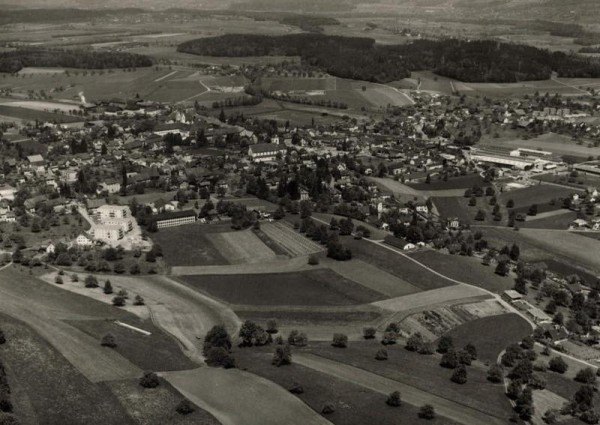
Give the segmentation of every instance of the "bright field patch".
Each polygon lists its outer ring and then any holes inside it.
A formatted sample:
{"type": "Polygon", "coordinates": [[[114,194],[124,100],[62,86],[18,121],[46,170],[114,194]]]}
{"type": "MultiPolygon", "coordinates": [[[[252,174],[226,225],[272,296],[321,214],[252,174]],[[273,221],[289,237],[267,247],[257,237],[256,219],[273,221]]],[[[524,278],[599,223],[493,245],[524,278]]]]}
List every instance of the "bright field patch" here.
{"type": "Polygon", "coordinates": [[[222,256],[227,259],[230,264],[256,263],[275,258],[275,253],[251,231],[241,231],[237,232],[213,233],[205,235],[217,249],[222,256]]]}
{"type": "Polygon", "coordinates": [[[194,224],[161,230],[152,236],[154,242],[160,244],[163,250],[166,262],[171,266],[190,266],[213,265],[221,265],[228,264],[227,260],[213,244],[206,234],[211,230],[209,228],[194,224]]]}
{"type": "Polygon", "coordinates": [[[228,303],[242,305],[274,306],[279,305],[302,306],[338,306],[363,304],[382,299],[382,295],[342,277],[327,269],[321,269],[302,272],[240,275],[217,275],[187,276],[180,278],[194,288],[206,292],[228,303]]]}
{"type": "Polygon", "coordinates": [[[261,226],[261,230],[291,256],[301,256],[322,251],[323,247],[293,230],[289,225],[283,222],[274,222],[272,223],[266,223],[261,226]]]}

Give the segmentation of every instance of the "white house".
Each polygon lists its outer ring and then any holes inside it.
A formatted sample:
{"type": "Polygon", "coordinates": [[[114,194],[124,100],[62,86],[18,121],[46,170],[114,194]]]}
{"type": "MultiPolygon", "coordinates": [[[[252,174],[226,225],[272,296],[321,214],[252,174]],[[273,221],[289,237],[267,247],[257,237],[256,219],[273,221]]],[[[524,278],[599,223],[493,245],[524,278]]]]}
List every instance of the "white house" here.
{"type": "Polygon", "coordinates": [[[93,241],[85,235],[84,234],[80,234],[75,240],[75,245],[76,245],[80,247],[88,247],[93,245],[93,241]]]}

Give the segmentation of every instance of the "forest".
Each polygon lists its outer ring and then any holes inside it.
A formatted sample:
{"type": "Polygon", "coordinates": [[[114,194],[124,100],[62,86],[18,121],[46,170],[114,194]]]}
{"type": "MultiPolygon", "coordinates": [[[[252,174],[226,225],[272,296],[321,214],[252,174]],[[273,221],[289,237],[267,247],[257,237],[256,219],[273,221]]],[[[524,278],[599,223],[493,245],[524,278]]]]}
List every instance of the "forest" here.
{"type": "Polygon", "coordinates": [[[127,53],[73,49],[59,49],[25,48],[0,53],[0,72],[13,73],[17,72],[25,67],[58,67],[71,68],[94,69],[124,68],[147,67],[152,65],[152,60],[148,57],[140,55],[127,53]]]}
{"type": "Polygon", "coordinates": [[[559,52],[554,52],[520,44],[504,43],[490,40],[468,41],[455,39],[437,40],[417,40],[411,43],[399,45],[377,45],[371,38],[330,36],[319,34],[296,34],[280,36],[231,34],[188,41],[179,45],[178,50],[187,53],[210,56],[240,57],[245,56],[300,56],[304,64],[317,67],[336,77],[384,83],[408,77],[411,71],[431,70],[438,74],[467,82],[514,82],[528,80],[542,80],[550,78],[553,71],[562,77],[578,77],[583,78],[600,77],[600,62],[595,59],[559,52]]]}
{"type": "Polygon", "coordinates": [[[24,9],[4,10],[0,15],[0,25],[19,23],[64,22],[75,22],[96,19],[103,16],[114,15],[122,16],[126,15],[142,13],[142,9],[131,8],[115,9],[99,9],[56,8],[52,9],[24,9]]]}

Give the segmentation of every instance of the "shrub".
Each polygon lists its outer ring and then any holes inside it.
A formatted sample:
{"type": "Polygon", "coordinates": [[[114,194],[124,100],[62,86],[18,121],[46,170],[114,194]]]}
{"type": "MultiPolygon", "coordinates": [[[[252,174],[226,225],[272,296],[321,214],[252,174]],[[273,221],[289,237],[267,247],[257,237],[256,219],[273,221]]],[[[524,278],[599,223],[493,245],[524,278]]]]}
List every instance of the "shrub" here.
{"type": "Polygon", "coordinates": [[[63,280],[62,276],[58,275],[55,278],[55,283],[61,285],[63,284],[63,280]]]}
{"type": "Polygon", "coordinates": [[[87,275],[84,282],[86,288],[94,288],[98,287],[98,282],[95,276],[91,275],[87,275]]]}
{"type": "Polygon", "coordinates": [[[120,296],[115,296],[112,301],[113,306],[122,307],[126,305],[126,300],[124,297],[120,296]]]}
{"type": "Polygon", "coordinates": [[[203,353],[206,357],[210,349],[214,347],[219,347],[224,348],[227,352],[231,349],[232,345],[230,336],[222,325],[216,325],[208,332],[204,340],[203,349],[203,353]]]}
{"type": "Polygon", "coordinates": [[[383,349],[380,349],[376,352],[375,357],[376,360],[387,360],[388,358],[388,354],[387,350],[382,348],[383,349]]]}
{"type": "Polygon", "coordinates": [[[446,335],[443,335],[438,342],[437,351],[442,354],[446,353],[452,350],[453,350],[453,341],[451,337],[446,335]]]}
{"type": "Polygon", "coordinates": [[[104,294],[105,294],[109,295],[113,293],[113,288],[111,283],[108,279],[105,283],[103,290],[104,294]]]}
{"type": "Polygon", "coordinates": [[[308,258],[308,264],[311,265],[318,265],[319,263],[319,257],[315,254],[310,254],[308,258]]]}
{"type": "Polygon", "coordinates": [[[457,357],[458,361],[460,364],[469,366],[472,362],[472,359],[471,354],[464,350],[462,350],[457,353],[457,357]]]}
{"type": "Polygon", "coordinates": [[[386,404],[393,407],[399,407],[401,404],[401,395],[399,391],[395,391],[391,393],[390,393],[386,401],[386,404]]]}
{"type": "Polygon", "coordinates": [[[596,380],[596,374],[592,368],[587,367],[582,369],[578,371],[575,377],[575,381],[580,382],[586,384],[595,384],[596,380]]]}
{"type": "Polygon", "coordinates": [[[456,383],[459,384],[463,384],[467,382],[467,372],[466,367],[462,364],[461,363],[454,371],[451,377],[451,381],[456,383]]]}
{"type": "Polygon", "coordinates": [[[267,321],[267,325],[266,332],[270,334],[274,334],[278,333],[278,327],[277,323],[275,319],[270,319],[267,321]]]}
{"type": "Polygon", "coordinates": [[[435,410],[433,406],[429,404],[425,404],[419,409],[418,416],[423,419],[431,420],[435,418],[436,414],[435,415],[435,410]]]}
{"type": "Polygon", "coordinates": [[[295,382],[290,386],[289,391],[293,394],[303,394],[304,392],[303,386],[296,382],[295,382]]]}
{"type": "Polygon", "coordinates": [[[13,412],[13,407],[12,403],[8,397],[9,396],[0,396],[0,412],[9,413],[13,412]]]}
{"type": "Polygon", "coordinates": [[[101,342],[101,346],[105,346],[107,347],[114,348],[117,346],[115,338],[112,334],[107,334],[103,336],[101,342]]]}
{"type": "Polygon", "coordinates": [[[494,383],[498,383],[502,382],[504,377],[502,368],[498,365],[497,364],[493,364],[488,370],[487,375],[487,380],[494,383]]]}
{"type": "Polygon", "coordinates": [[[396,343],[398,335],[394,332],[385,332],[382,338],[381,343],[384,345],[392,345],[396,343]]]}
{"type": "Polygon", "coordinates": [[[580,420],[588,424],[597,424],[600,420],[600,416],[596,413],[594,409],[591,409],[584,412],[579,416],[580,420]]]}
{"type": "Polygon", "coordinates": [[[117,294],[117,295],[122,297],[126,299],[128,299],[129,298],[128,293],[125,289],[121,289],[117,294]]]}
{"type": "Polygon", "coordinates": [[[455,369],[458,365],[458,359],[455,351],[450,351],[443,355],[441,360],[440,365],[445,368],[455,369]]]}
{"type": "Polygon", "coordinates": [[[292,357],[290,346],[287,344],[285,345],[276,347],[272,361],[272,364],[278,367],[286,365],[290,365],[292,357]]]}
{"type": "Polygon", "coordinates": [[[343,334],[337,333],[333,335],[333,340],[332,345],[333,347],[342,348],[346,348],[348,343],[348,339],[347,335],[343,334]]]}
{"type": "Polygon", "coordinates": [[[145,305],[145,300],[140,295],[136,295],[134,299],[134,305],[138,306],[142,306],[145,305]]]}
{"type": "Polygon", "coordinates": [[[368,327],[363,329],[363,338],[366,339],[374,339],[376,335],[376,329],[372,327],[368,327]]]}
{"type": "Polygon", "coordinates": [[[323,407],[321,411],[322,414],[327,415],[334,413],[336,409],[335,410],[335,405],[332,403],[326,403],[323,407]]]}
{"type": "Polygon", "coordinates": [[[184,415],[190,414],[194,412],[195,410],[194,406],[192,404],[189,400],[185,399],[183,399],[177,406],[175,410],[176,410],[177,413],[184,415]]]}
{"type": "Polygon", "coordinates": [[[306,334],[304,333],[298,332],[297,330],[293,330],[288,337],[288,342],[290,345],[299,346],[303,346],[307,345],[308,340],[306,334]]]}
{"type": "Polygon", "coordinates": [[[206,357],[206,362],[208,366],[215,367],[222,367],[226,369],[235,368],[235,360],[224,347],[214,346],[208,350],[206,357]]]}
{"type": "Polygon", "coordinates": [[[79,280],[79,278],[77,274],[73,273],[71,276],[71,281],[74,282],[78,282],[79,280]]]}
{"type": "Polygon", "coordinates": [[[529,381],[529,386],[533,388],[534,389],[541,390],[545,389],[545,388],[547,384],[546,380],[542,375],[534,373],[531,377],[529,381]]]}
{"type": "MultiPolygon", "coordinates": [[[[6,343],[6,338],[3,330],[1,328],[0,331],[0,345],[2,345],[6,343]]],[[[1,365],[0,367],[1,369],[1,365]]]]}
{"type": "Polygon", "coordinates": [[[417,351],[421,350],[422,347],[424,343],[422,335],[418,332],[416,332],[408,338],[405,347],[408,351],[418,352],[417,351]]]}
{"type": "Polygon", "coordinates": [[[140,386],[141,386],[145,388],[155,388],[159,386],[160,382],[158,376],[153,372],[145,372],[143,376],[141,377],[139,382],[140,386]]]}
{"type": "Polygon", "coordinates": [[[467,343],[464,348],[464,352],[465,350],[470,356],[472,360],[476,360],[478,356],[477,351],[477,350],[474,344],[470,343],[467,343]]]}
{"type": "Polygon", "coordinates": [[[550,370],[558,373],[561,374],[565,373],[567,371],[568,367],[567,363],[559,356],[552,358],[549,362],[549,368],[550,370]]]}

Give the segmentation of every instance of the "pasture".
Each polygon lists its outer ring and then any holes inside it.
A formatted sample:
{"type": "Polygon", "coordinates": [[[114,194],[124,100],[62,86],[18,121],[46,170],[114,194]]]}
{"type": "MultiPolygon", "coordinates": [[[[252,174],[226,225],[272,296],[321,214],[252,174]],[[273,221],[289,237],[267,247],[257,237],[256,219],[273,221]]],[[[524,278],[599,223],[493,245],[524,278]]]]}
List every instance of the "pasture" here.
{"type": "Polygon", "coordinates": [[[62,113],[58,113],[38,110],[21,107],[11,106],[6,104],[4,105],[0,105],[0,116],[7,117],[8,122],[9,121],[14,118],[23,121],[44,121],[60,123],[65,123],[80,122],[83,118],[62,113]]]}
{"type": "Polygon", "coordinates": [[[530,335],[532,331],[530,324],[518,315],[513,313],[506,313],[508,314],[495,315],[472,320],[458,326],[445,334],[452,337],[455,347],[462,347],[468,343],[472,343],[476,346],[479,360],[483,362],[494,363],[501,351],[505,349],[510,344],[519,342],[526,336],[530,335]]]}
{"type": "Polygon", "coordinates": [[[261,240],[250,230],[216,233],[208,233],[206,236],[223,257],[231,264],[258,263],[275,258],[276,254],[261,240]]]}
{"type": "Polygon", "coordinates": [[[180,278],[192,288],[206,292],[228,303],[240,305],[273,306],[281,305],[298,306],[339,306],[363,304],[382,299],[382,295],[342,277],[326,268],[301,272],[240,275],[215,275],[187,276],[180,278]]]}
{"type": "Polygon", "coordinates": [[[297,395],[301,400],[318,413],[326,402],[332,402],[336,407],[336,411],[326,418],[336,425],[363,425],[367,423],[407,425],[417,424],[446,425],[455,425],[452,421],[440,416],[431,421],[426,420],[418,417],[418,407],[405,403],[398,409],[384,405],[385,395],[359,385],[338,378],[331,374],[323,373],[296,363],[286,367],[279,368],[273,367],[270,363],[270,350],[248,349],[240,349],[235,352],[235,356],[240,366],[285,388],[289,388],[296,383],[302,385],[305,393],[297,395]],[[373,406],[381,406],[374,410],[373,406]]]}
{"type": "Polygon", "coordinates": [[[500,423],[507,420],[511,413],[510,404],[504,393],[503,385],[489,383],[486,378],[486,369],[475,365],[468,368],[468,382],[462,385],[457,385],[449,381],[453,371],[439,366],[440,355],[423,355],[406,350],[402,345],[391,345],[387,347],[388,361],[378,361],[373,357],[381,345],[378,341],[349,342],[348,348],[342,350],[332,347],[327,343],[313,343],[303,351],[347,365],[351,365],[362,370],[390,379],[432,395],[432,397],[440,397],[457,404],[467,411],[471,409],[482,412],[489,416],[488,420],[500,423]]]}
{"type": "Polygon", "coordinates": [[[429,250],[411,253],[411,257],[436,271],[456,280],[488,290],[496,293],[500,293],[515,286],[513,280],[509,277],[503,277],[495,274],[491,268],[482,265],[480,259],[476,258],[457,255],[444,254],[437,251],[429,250]]]}
{"type": "Polygon", "coordinates": [[[472,188],[475,184],[481,187],[485,185],[482,177],[477,173],[472,173],[467,175],[454,177],[450,175],[447,181],[443,181],[441,178],[437,178],[442,176],[431,177],[431,183],[428,184],[424,182],[412,183],[406,183],[406,185],[417,190],[428,191],[432,191],[456,189],[463,189],[472,188]]]}
{"type": "Polygon", "coordinates": [[[497,196],[501,204],[506,205],[507,200],[512,199],[514,203],[514,209],[519,209],[523,208],[528,209],[532,204],[536,204],[540,207],[548,204],[554,200],[556,205],[552,209],[557,209],[562,207],[561,199],[568,197],[580,191],[575,189],[567,188],[546,184],[539,184],[520,189],[506,191],[497,196]]]}

